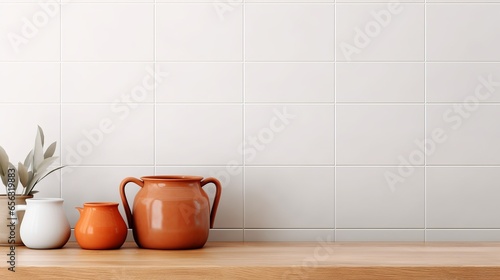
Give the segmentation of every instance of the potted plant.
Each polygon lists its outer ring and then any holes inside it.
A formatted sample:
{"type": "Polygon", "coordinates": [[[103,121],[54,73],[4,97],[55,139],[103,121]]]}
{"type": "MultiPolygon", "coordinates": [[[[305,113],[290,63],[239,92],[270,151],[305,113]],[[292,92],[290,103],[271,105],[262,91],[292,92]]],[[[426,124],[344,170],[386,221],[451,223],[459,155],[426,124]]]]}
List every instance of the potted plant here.
{"type": "Polygon", "coordinates": [[[19,162],[16,166],[10,162],[9,158],[5,150],[0,145],[0,177],[3,184],[6,188],[6,195],[0,195],[0,245],[22,245],[19,232],[20,224],[23,216],[23,212],[19,212],[17,224],[15,228],[11,226],[13,205],[22,204],[26,204],[25,200],[32,197],[39,191],[34,190],[35,186],[44,178],[55,171],[65,167],[63,166],[51,168],[51,165],[59,158],[53,156],[55,152],[57,143],[53,143],[44,151],[44,134],[42,128],[38,126],[34,147],[27,155],[23,163],[19,162]],[[22,185],[22,190],[18,190],[19,184],[22,185]]]}

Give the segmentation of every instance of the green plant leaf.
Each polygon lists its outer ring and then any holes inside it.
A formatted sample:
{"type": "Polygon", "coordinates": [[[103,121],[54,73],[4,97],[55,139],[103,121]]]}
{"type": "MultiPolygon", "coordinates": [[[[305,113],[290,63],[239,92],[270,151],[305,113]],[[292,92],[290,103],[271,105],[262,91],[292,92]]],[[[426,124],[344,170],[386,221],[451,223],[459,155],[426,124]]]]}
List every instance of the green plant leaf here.
{"type": "Polygon", "coordinates": [[[49,158],[53,156],[55,152],[57,144],[57,142],[55,142],[51,144],[47,149],[44,155],[44,157],[45,159],[49,158]]]}
{"type": "Polygon", "coordinates": [[[44,135],[43,130],[39,125],[38,127],[38,132],[40,133],[42,146],[44,146],[44,137],[45,139],[44,135]]]}
{"type": "Polygon", "coordinates": [[[32,171],[28,171],[29,178],[28,181],[28,185],[29,183],[30,182],[31,182],[33,178],[34,174],[32,171]]]}
{"type": "Polygon", "coordinates": [[[7,154],[4,149],[0,146],[0,174],[3,175],[7,175],[8,171],[9,162],[9,158],[7,154]]]}
{"type": "Polygon", "coordinates": [[[42,139],[43,137],[41,132],[41,128],[39,127],[38,131],[36,136],[34,149],[33,151],[34,155],[33,160],[33,170],[36,174],[37,173],[37,169],[44,159],[43,150],[43,143],[42,139]]]}
{"type": "Polygon", "coordinates": [[[31,165],[32,165],[33,161],[33,150],[31,150],[29,154],[27,156],[24,162],[24,166],[29,170],[31,165]]]}
{"type": "MultiPolygon", "coordinates": [[[[30,193],[32,195],[33,195],[37,193],[38,193],[40,192],[35,190],[30,193]]],[[[30,194],[28,194],[28,195],[29,195],[30,194]]]]}
{"type": "Polygon", "coordinates": [[[24,187],[28,186],[29,180],[29,175],[28,171],[24,165],[20,162],[19,161],[18,166],[19,179],[23,187],[24,187]]]}
{"type": "Polygon", "coordinates": [[[36,185],[37,184],[46,177],[52,173],[56,171],[65,167],[67,166],[60,166],[46,173],[45,175],[41,176],[39,175],[41,174],[35,175],[35,176],[28,187],[28,188],[25,189],[24,194],[24,195],[28,195],[33,193],[32,191],[36,185]]]}

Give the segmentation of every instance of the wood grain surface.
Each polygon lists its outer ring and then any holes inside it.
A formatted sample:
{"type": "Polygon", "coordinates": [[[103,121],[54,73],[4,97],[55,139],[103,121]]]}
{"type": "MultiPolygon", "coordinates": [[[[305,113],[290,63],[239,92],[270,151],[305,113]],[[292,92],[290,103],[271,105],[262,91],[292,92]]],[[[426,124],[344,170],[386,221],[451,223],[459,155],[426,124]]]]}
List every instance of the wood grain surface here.
{"type": "Polygon", "coordinates": [[[80,249],[75,243],[69,243],[61,250],[33,250],[22,247],[16,247],[16,272],[8,271],[7,255],[9,251],[7,247],[0,247],[0,279],[167,279],[500,279],[500,243],[321,243],[317,242],[305,243],[273,242],[210,242],[203,249],[195,250],[175,251],[139,249],[132,243],[126,243],[121,249],[97,251],[80,249]]]}

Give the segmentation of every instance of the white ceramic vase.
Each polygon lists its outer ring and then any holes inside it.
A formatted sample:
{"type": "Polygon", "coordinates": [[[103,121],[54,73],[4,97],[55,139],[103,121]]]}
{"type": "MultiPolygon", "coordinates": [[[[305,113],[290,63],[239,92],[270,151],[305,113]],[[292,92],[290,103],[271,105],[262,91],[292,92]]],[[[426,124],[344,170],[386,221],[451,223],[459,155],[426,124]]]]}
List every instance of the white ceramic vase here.
{"type": "Polygon", "coordinates": [[[26,205],[16,205],[16,211],[25,211],[24,217],[20,227],[20,237],[26,247],[34,249],[55,249],[63,247],[69,239],[71,234],[71,229],[63,208],[63,199],[59,198],[43,198],[37,199],[34,198],[30,199],[26,199],[26,205]]]}

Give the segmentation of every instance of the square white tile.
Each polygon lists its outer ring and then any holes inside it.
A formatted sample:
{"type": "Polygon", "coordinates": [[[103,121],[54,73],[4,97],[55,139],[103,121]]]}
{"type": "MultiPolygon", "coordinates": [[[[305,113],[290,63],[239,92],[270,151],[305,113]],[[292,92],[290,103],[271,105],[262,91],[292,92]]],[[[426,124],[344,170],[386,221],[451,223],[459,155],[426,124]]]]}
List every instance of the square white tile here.
{"type": "Polygon", "coordinates": [[[225,165],[231,162],[242,164],[242,154],[238,149],[242,141],[243,126],[242,121],[242,105],[158,105],[157,109],[156,122],[156,141],[157,145],[156,156],[158,165],[225,165]]]}
{"type": "Polygon", "coordinates": [[[424,61],[424,29],[425,25],[424,8],[424,4],[401,4],[398,2],[391,2],[382,4],[337,4],[336,11],[336,45],[337,61],[424,61]]]}
{"type": "MultiPolygon", "coordinates": [[[[87,103],[97,102],[114,103],[119,102],[134,103],[149,102],[153,101],[155,84],[158,83],[155,79],[155,71],[154,64],[150,63],[62,63],[62,101],[70,103],[80,102],[87,103]]],[[[160,77],[164,81],[165,78],[160,77]]]]}
{"type": "Polygon", "coordinates": [[[335,18],[334,5],[330,4],[245,4],[245,55],[247,61],[334,61],[334,26],[335,18]]]}
{"type": "Polygon", "coordinates": [[[82,4],[76,3],[62,5],[62,61],[150,61],[154,59],[154,4],[131,3],[88,3],[82,4]]]}
{"type": "Polygon", "coordinates": [[[392,229],[336,229],[336,241],[339,242],[423,242],[425,239],[425,230],[392,229]]]}
{"type": "Polygon", "coordinates": [[[220,18],[215,7],[214,3],[209,4],[199,3],[177,3],[173,4],[156,4],[156,44],[157,60],[162,61],[241,61],[243,49],[242,44],[243,21],[241,6],[234,6],[234,10],[220,18]]]}
{"type": "Polygon", "coordinates": [[[337,63],[336,68],[336,102],[423,102],[425,90],[425,71],[423,63],[337,63]]]}
{"type": "Polygon", "coordinates": [[[466,101],[485,102],[500,102],[500,63],[428,63],[426,67],[427,79],[426,83],[427,89],[426,93],[427,102],[462,102],[466,101]]]}
{"type": "Polygon", "coordinates": [[[316,0],[312,1],[296,0],[245,0],[245,3],[297,3],[295,2],[302,3],[306,3],[310,2],[317,3],[332,3],[336,1],[334,0],[316,0]]]}
{"type": "Polygon", "coordinates": [[[319,242],[323,243],[334,242],[335,238],[334,229],[245,229],[244,232],[245,233],[244,240],[246,242],[319,242]]]}
{"type": "Polygon", "coordinates": [[[8,154],[10,162],[17,166],[17,162],[23,162],[28,154],[34,147],[38,124],[42,128],[45,136],[45,150],[52,142],[57,142],[57,148],[54,156],[61,156],[60,147],[61,143],[60,138],[61,133],[60,126],[60,122],[61,118],[59,105],[31,104],[22,105],[2,104],[0,107],[0,119],[4,120],[0,128],[0,144],[8,154]]]}
{"type": "MultiPolygon", "coordinates": [[[[375,0],[338,0],[335,2],[340,3],[381,3],[381,1],[375,0]]],[[[401,3],[405,3],[409,2],[414,3],[423,3],[426,1],[424,0],[399,0],[397,1],[392,1],[392,4],[393,3],[397,3],[397,2],[401,3]]],[[[387,2],[391,2],[391,1],[385,1],[387,2]]]]}
{"type": "Polygon", "coordinates": [[[427,138],[431,138],[431,135],[437,131],[441,131],[441,141],[432,141],[436,144],[428,154],[427,161],[427,165],[479,165],[500,164],[500,147],[498,144],[500,141],[500,127],[491,123],[491,121],[500,119],[500,105],[479,105],[471,103],[460,103],[452,105],[427,105],[427,138]]]}
{"type": "Polygon", "coordinates": [[[159,63],[158,66],[169,74],[165,82],[160,84],[157,89],[156,98],[157,102],[242,102],[243,98],[243,68],[242,63],[159,63]]]}
{"type": "Polygon", "coordinates": [[[411,176],[401,176],[401,172],[395,167],[338,167],[336,171],[336,228],[356,229],[360,228],[369,229],[383,229],[424,228],[425,199],[424,194],[424,167],[414,167],[411,176]],[[393,184],[391,176],[400,176],[404,179],[397,184],[393,184]]]}
{"type": "Polygon", "coordinates": [[[45,5],[32,3],[20,3],[18,4],[0,4],[0,34],[4,34],[0,37],[0,61],[59,61],[60,57],[60,5],[55,3],[45,5]]]}
{"type": "Polygon", "coordinates": [[[491,3],[495,3],[499,1],[497,0],[428,0],[427,3],[463,3],[472,4],[491,3]]]}
{"type": "Polygon", "coordinates": [[[59,63],[39,63],[0,63],[0,85],[2,85],[2,93],[0,96],[0,102],[27,102],[48,103],[60,101],[60,67],[59,63]]]}
{"type": "MultiPolygon", "coordinates": [[[[102,0],[98,2],[101,3],[126,3],[130,2],[137,3],[153,3],[156,1],[154,0],[102,0]]],[[[96,1],[92,0],[51,0],[54,1],[59,1],[63,4],[70,3],[96,3],[96,1]]]]}
{"type": "Polygon", "coordinates": [[[335,67],[333,63],[245,63],[245,90],[246,102],[334,102],[335,79],[334,72],[335,67]]]}
{"type": "Polygon", "coordinates": [[[500,194],[498,187],[498,183],[500,179],[500,167],[428,167],[426,187],[427,227],[432,228],[448,229],[453,228],[461,229],[474,228],[500,228],[500,222],[498,219],[498,214],[500,210],[500,205],[497,198],[500,194]]]}
{"type": "Polygon", "coordinates": [[[64,164],[73,166],[88,165],[154,165],[154,109],[152,105],[121,103],[116,104],[72,105],[63,105],[62,112],[63,119],[62,124],[62,132],[63,150],[62,159],[64,164]]]}
{"type": "Polygon", "coordinates": [[[500,43],[500,34],[491,26],[498,26],[500,23],[500,18],[497,16],[500,12],[500,6],[493,4],[428,4],[426,13],[427,23],[426,43],[427,49],[427,57],[428,61],[500,61],[500,54],[496,46],[500,43]]]}
{"type": "Polygon", "coordinates": [[[431,242],[500,242],[500,230],[494,229],[428,229],[426,232],[426,241],[431,242]]]}
{"type": "Polygon", "coordinates": [[[333,105],[284,105],[247,105],[245,111],[245,138],[239,149],[245,157],[246,165],[334,165],[334,117],[335,113],[333,105]]]}
{"type": "Polygon", "coordinates": [[[423,165],[424,161],[419,145],[424,139],[424,105],[337,105],[336,122],[336,146],[337,164],[344,165],[423,165]]]}
{"type": "Polygon", "coordinates": [[[301,228],[306,229],[322,229],[334,227],[334,167],[245,167],[245,229],[284,229],[288,228],[295,229],[301,228]]]}
{"type": "MultiPolygon", "coordinates": [[[[65,212],[73,229],[79,218],[79,214],[75,207],[83,207],[83,204],[89,202],[115,202],[120,203],[118,207],[124,221],[128,224],[120,194],[119,189],[121,181],[127,177],[139,177],[153,174],[155,168],[151,167],[70,167],[63,175],[63,195],[65,212]]],[[[132,183],[128,183],[125,189],[129,205],[132,207],[135,196],[140,189],[140,187],[132,183]]]]}
{"type": "MultiPolygon", "coordinates": [[[[156,167],[156,174],[161,175],[192,175],[201,176],[205,178],[210,177],[215,177],[221,182],[222,188],[219,205],[216,215],[214,228],[217,229],[243,228],[243,167],[241,166],[236,167],[232,166],[223,166],[219,167],[156,167]]],[[[210,198],[210,205],[213,205],[213,199],[215,195],[215,188],[212,184],[208,184],[203,188],[210,198]]]]}
{"type": "Polygon", "coordinates": [[[208,241],[211,242],[240,242],[244,241],[244,233],[243,229],[211,229],[209,233],[209,236],[208,241]]]}

